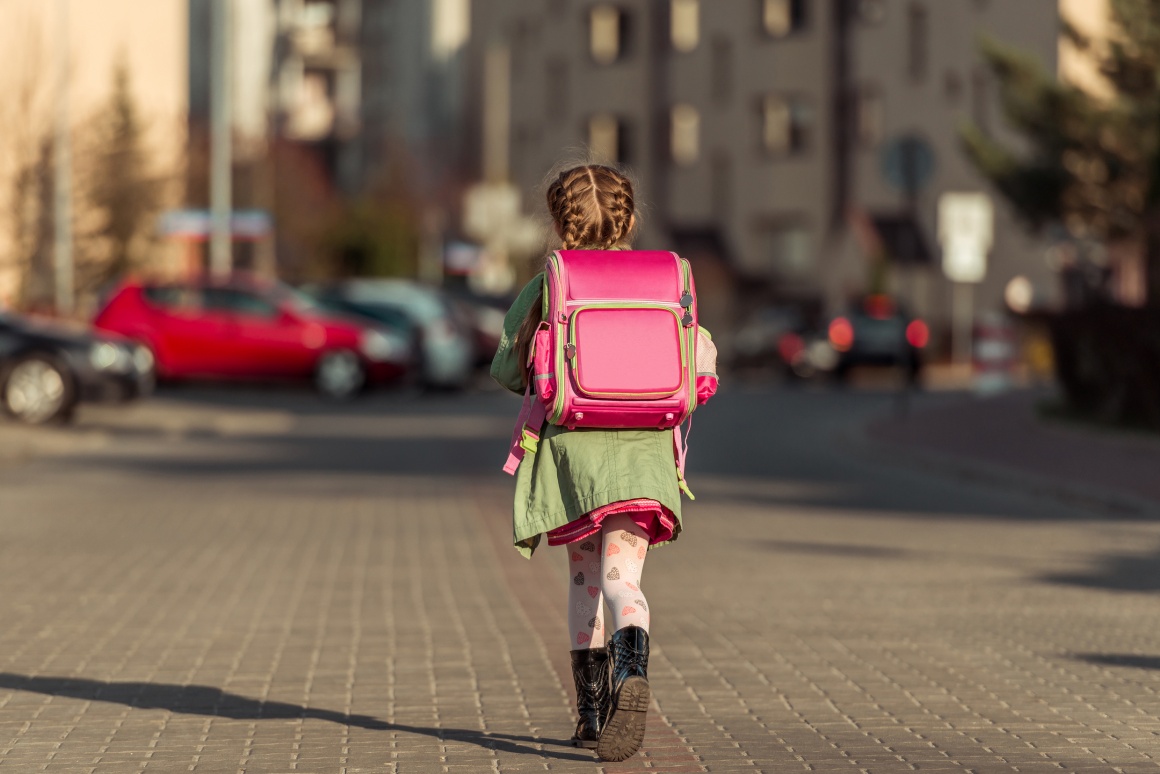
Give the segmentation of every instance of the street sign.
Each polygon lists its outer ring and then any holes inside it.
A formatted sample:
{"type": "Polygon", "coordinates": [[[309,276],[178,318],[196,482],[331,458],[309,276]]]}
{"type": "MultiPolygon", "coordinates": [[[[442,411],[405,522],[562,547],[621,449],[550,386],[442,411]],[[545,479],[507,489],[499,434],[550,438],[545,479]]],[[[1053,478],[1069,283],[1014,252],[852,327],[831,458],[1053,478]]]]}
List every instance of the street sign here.
{"type": "Polygon", "coordinates": [[[930,180],[935,170],[935,153],[929,142],[917,135],[902,135],[883,144],[879,159],[882,173],[886,182],[897,190],[909,196],[915,196],[930,180]]]}
{"type": "MultiPolygon", "coordinates": [[[[158,231],[165,237],[195,241],[204,241],[210,238],[212,231],[212,213],[208,210],[183,209],[163,212],[158,223],[158,231]]],[[[269,213],[262,210],[234,210],[230,218],[230,235],[234,240],[245,241],[254,241],[267,238],[272,234],[273,222],[269,213]]]]}
{"type": "Polygon", "coordinates": [[[983,193],[947,192],[940,196],[938,206],[938,232],[943,251],[943,269],[946,276],[952,281],[964,283],[978,283],[984,279],[986,272],[986,259],[993,243],[994,219],[993,204],[989,196],[983,193]]]}

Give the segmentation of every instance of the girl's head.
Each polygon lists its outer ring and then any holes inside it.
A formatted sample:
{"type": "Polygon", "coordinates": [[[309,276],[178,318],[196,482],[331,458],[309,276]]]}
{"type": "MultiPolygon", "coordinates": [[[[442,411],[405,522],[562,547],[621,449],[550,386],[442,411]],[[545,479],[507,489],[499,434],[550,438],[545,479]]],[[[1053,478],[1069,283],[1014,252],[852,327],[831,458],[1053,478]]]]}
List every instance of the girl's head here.
{"type": "MultiPolygon", "coordinates": [[[[625,175],[609,167],[595,164],[585,164],[564,169],[548,186],[546,195],[548,208],[563,249],[609,249],[629,246],[636,224],[633,184],[625,175]]],[[[516,344],[521,363],[527,366],[532,339],[541,322],[542,309],[540,303],[534,302],[517,332],[516,344]]]]}
{"type": "Polygon", "coordinates": [[[607,249],[623,246],[629,241],[636,224],[633,185],[626,176],[607,166],[589,164],[569,168],[559,174],[547,189],[547,203],[556,232],[563,242],[563,249],[607,249]]]}

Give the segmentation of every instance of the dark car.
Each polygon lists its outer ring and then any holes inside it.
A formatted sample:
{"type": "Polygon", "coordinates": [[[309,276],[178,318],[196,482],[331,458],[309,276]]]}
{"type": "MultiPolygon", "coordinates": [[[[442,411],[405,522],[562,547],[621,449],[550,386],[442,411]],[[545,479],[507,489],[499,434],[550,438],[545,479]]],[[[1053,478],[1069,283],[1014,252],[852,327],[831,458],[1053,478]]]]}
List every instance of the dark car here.
{"type": "Polygon", "coordinates": [[[0,402],[8,414],[26,423],[39,424],[68,419],[79,402],[128,401],[151,392],[153,382],[153,360],[148,350],[119,337],[69,329],[61,325],[38,321],[0,312],[0,402]]]}
{"type": "Polygon", "coordinates": [[[848,309],[846,313],[833,318],[827,328],[827,338],[837,356],[833,371],[838,380],[844,380],[853,368],[864,366],[881,366],[901,368],[910,383],[918,383],[922,367],[922,351],[929,341],[929,329],[925,322],[908,314],[893,298],[885,295],[870,295],[848,309]]]}

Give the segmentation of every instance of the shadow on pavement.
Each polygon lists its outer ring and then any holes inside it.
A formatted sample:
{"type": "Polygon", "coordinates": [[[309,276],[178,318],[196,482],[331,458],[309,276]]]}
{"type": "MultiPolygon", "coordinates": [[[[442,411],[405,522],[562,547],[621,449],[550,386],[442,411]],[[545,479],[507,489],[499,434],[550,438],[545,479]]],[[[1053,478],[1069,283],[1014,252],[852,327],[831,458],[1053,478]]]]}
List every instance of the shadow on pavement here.
{"type": "Polygon", "coordinates": [[[1122,554],[1102,557],[1093,569],[1085,572],[1049,574],[1040,578],[1046,582],[1112,591],[1137,592],[1160,592],[1160,548],[1148,554],[1122,554]]]}
{"type": "MultiPolygon", "coordinates": [[[[229,414],[234,409],[284,412],[290,419],[285,430],[265,432],[245,424],[221,433],[196,426],[174,439],[157,430],[154,443],[145,431],[111,427],[109,449],[76,453],[64,464],[197,481],[291,478],[334,476],[336,490],[372,495],[408,476],[451,478],[476,475],[507,484],[500,471],[519,400],[499,392],[426,396],[377,394],[341,405],[288,391],[270,393],[193,388],[166,392],[164,408],[180,413],[185,405],[200,417],[229,414]]],[[[784,509],[837,510],[870,516],[969,519],[1052,523],[1093,518],[1092,511],[1047,497],[1018,497],[981,482],[927,470],[887,447],[862,448],[857,440],[868,421],[891,409],[892,395],[854,392],[840,394],[770,390],[758,392],[734,391],[698,410],[690,447],[689,480],[693,490],[706,495],[696,508],[739,505],[772,511],[784,509]]],[[[1146,513],[1098,513],[1099,519],[1160,520],[1160,508],[1146,513]]],[[[939,402],[945,398],[916,396],[914,401],[939,402]]]]}
{"type": "Polygon", "coordinates": [[[520,742],[570,747],[570,741],[492,733],[469,729],[419,727],[386,722],[371,716],[345,713],[275,701],[257,700],[208,686],[139,682],[116,682],[77,678],[0,673],[0,688],[92,701],[115,703],[139,709],[162,709],[178,713],[244,720],[316,719],[373,731],[397,731],[427,736],[444,741],[459,741],[514,754],[531,754],[554,759],[595,763],[594,756],[543,750],[512,743],[520,742]]]}
{"type": "Polygon", "coordinates": [[[1085,654],[1072,654],[1072,658],[1092,664],[1107,666],[1117,666],[1156,670],[1160,669],[1160,656],[1146,656],[1135,654],[1098,654],[1089,653],[1085,654]]]}

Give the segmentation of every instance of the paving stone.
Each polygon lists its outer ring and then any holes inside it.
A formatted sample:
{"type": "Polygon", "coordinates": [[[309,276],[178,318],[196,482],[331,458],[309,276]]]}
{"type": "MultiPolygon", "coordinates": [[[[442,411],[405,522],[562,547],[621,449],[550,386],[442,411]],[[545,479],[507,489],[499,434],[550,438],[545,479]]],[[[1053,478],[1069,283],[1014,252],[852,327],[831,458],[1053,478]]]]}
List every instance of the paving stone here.
{"type": "MultiPolygon", "coordinates": [[[[1117,563],[1155,556],[1160,525],[1146,519],[1116,520],[1010,492],[990,492],[848,455],[820,438],[862,415],[839,397],[738,394],[700,427],[690,476],[701,498],[686,509],[686,535],[650,556],[644,583],[653,611],[651,677],[655,699],[642,756],[613,767],[567,745],[573,726],[563,604],[567,580],[560,553],[545,549],[527,563],[510,548],[510,482],[491,471],[504,437],[399,443],[397,428],[415,417],[482,417],[496,427],[512,406],[492,396],[432,404],[384,401],[333,409],[282,396],[294,428],[278,437],[115,435],[113,443],[0,466],[0,768],[19,771],[481,772],[485,771],[872,772],[1158,771],[1160,671],[1136,666],[1160,654],[1152,596],[1115,588],[1117,563]],[[771,416],[785,433],[748,433],[754,416],[771,416]]],[[[179,413],[195,398],[169,403],[179,413]]]]}

